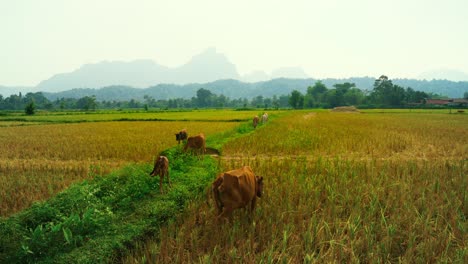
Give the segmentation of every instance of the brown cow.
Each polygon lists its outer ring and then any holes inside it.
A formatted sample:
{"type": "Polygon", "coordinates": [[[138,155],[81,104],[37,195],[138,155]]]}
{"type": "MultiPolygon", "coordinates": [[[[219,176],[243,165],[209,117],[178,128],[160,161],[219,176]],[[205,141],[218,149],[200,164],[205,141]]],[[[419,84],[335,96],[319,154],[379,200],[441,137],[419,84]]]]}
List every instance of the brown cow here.
{"type": "Polygon", "coordinates": [[[169,183],[169,186],[171,186],[169,175],[169,162],[167,157],[163,156],[159,156],[155,161],[154,167],[152,173],[151,171],[150,176],[154,176],[159,175],[160,177],[160,192],[163,193],[162,182],[163,184],[163,179],[166,175],[169,183]]]}
{"type": "Polygon", "coordinates": [[[256,128],[259,122],[259,117],[258,116],[254,116],[253,120],[253,124],[254,130],[256,128]]]}
{"type": "Polygon", "coordinates": [[[182,129],[181,131],[175,134],[176,135],[176,139],[178,142],[179,145],[180,143],[180,141],[186,140],[188,135],[186,129],[182,129]]]}
{"type": "Polygon", "coordinates": [[[186,152],[188,148],[197,150],[200,154],[200,151],[202,155],[205,153],[206,149],[206,144],[205,137],[203,133],[198,134],[200,135],[189,137],[188,136],[187,141],[184,147],[183,151],[186,152]]]}
{"type": "Polygon", "coordinates": [[[257,197],[261,197],[263,189],[263,177],[255,175],[249,166],[245,166],[240,169],[233,170],[219,174],[216,180],[212,184],[212,190],[218,213],[218,219],[222,217],[230,217],[233,210],[239,208],[244,208],[250,204],[250,212],[252,213],[255,207],[257,197]]]}

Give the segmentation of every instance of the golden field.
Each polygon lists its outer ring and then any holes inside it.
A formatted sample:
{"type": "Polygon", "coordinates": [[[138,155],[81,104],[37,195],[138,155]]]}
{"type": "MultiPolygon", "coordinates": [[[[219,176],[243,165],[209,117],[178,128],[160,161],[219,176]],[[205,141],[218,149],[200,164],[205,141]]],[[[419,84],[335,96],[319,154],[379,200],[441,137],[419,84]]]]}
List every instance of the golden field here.
{"type": "Polygon", "coordinates": [[[452,159],[463,160],[468,158],[468,115],[431,114],[419,113],[391,114],[366,113],[358,114],[350,113],[310,112],[304,111],[294,115],[290,115],[274,122],[271,126],[265,127],[261,132],[245,138],[239,139],[224,147],[224,152],[228,155],[236,156],[240,155],[249,156],[261,155],[280,156],[328,157],[332,158],[339,157],[346,159],[421,159],[425,160],[434,159],[452,159]]]}
{"type": "Polygon", "coordinates": [[[438,113],[358,114],[299,111],[274,121],[246,137],[235,139],[224,145],[220,171],[225,171],[249,164],[257,174],[265,177],[264,194],[258,203],[251,222],[245,210],[236,211],[232,222],[216,223],[213,201],[206,205],[204,196],[192,202],[186,212],[174,223],[162,229],[161,234],[142,242],[130,253],[120,260],[125,263],[365,263],[399,262],[404,263],[468,263],[468,163],[468,116],[438,113]]]}
{"type": "Polygon", "coordinates": [[[6,216],[30,206],[32,202],[46,199],[67,187],[74,182],[89,178],[97,174],[104,174],[125,164],[137,162],[151,163],[156,154],[176,144],[174,133],[185,127],[191,135],[201,132],[208,136],[232,128],[238,124],[234,122],[184,122],[180,121],[170,122],[134,121],[132,122],[103,122],[20,126],[0,127],[0,187],[0,216],[6,216]]]}

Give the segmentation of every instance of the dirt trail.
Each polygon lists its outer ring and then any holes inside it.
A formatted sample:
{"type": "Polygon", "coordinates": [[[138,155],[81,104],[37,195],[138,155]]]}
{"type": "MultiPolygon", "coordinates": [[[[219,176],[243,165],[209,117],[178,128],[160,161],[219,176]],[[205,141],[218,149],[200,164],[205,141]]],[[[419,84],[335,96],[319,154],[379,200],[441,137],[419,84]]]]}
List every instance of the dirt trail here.
{"type": "MultiPolygon", "coordinates": [[[[358,157],[360,156],[347,157],[343,157],[328,155],[324,156],[324,155],[319,156],[317,155],[269,155],[263,154],[250,156],[246,155],[223,155],[211,154],[211,156],[217,159],[226,160],[290,160],[294,160],[313,161],[319,158],[327,160],[328,159],[336,159],[354,161],[420,161],[441,160],[440,157],[433,157],[435,158],[427,157],[404,157],[400,156],[380,157],[372,157],[366,156],[358,157]]],[[[458,160],[462,161],[464,158],[452,158],[448,157],[443,160],[458,160]]]]}
{"type": "Polygon", "coordinates": [[[307,120],[308,119],[316,117],[317,113],[313,112],[309,112],[311,113],[308,113],[304,115],[303,114],[303,118],[307,120]]]}

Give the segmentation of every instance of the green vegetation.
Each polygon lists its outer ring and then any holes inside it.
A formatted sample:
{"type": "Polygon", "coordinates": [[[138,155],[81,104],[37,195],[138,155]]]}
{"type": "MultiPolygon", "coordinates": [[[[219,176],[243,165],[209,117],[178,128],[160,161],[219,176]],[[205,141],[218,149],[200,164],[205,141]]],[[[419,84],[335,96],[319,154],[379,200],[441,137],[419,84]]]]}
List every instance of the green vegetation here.
{"type": "Polygon", "coordinates": [[[25,114],[27,115],[31,115],[35,114],[36,107],[33,101],[30,102],[30,103],[26,105],[25,110],[25,114]]]}
{"type": "Polygon", "coordinates": [[[332,89],[328,89],[322,82],[318,81],[312,86],[308,87],[305,95],[294,89],[289,98],[289,103],[294,109],[311,108],[328,108],[340,106],[351,105],[365,108],[400,107],[407,107],[412,104],[420,104],[419,107],[424,107],[423,103],[425,99],[430,98],[435,95],[413,90],[412,88],[404,88],[394,84],[389,80],[387,76],[382,75],[374,84],[373,89],[368,96],[353,83],[346,82],[342,84],[334,84],[332,89]]]}

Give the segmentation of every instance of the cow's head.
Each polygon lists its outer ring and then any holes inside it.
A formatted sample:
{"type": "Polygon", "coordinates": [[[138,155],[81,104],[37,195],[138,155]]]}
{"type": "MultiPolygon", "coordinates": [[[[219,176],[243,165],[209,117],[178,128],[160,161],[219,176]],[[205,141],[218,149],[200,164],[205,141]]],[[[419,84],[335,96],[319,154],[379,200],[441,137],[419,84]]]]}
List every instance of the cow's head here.
{"type": "Polygon", "coordinates": [[[256,194],[259,198],[260,197],[262,196],[263,188],[263,177],[261,176],[255,176],[256,178],[256,194]]]}
{"type": "Polygon", "coordinates": [[[181,136],[180,133],[177,133],[175,134],[176,138],[177,141],[181,140],[181,136]]]}

